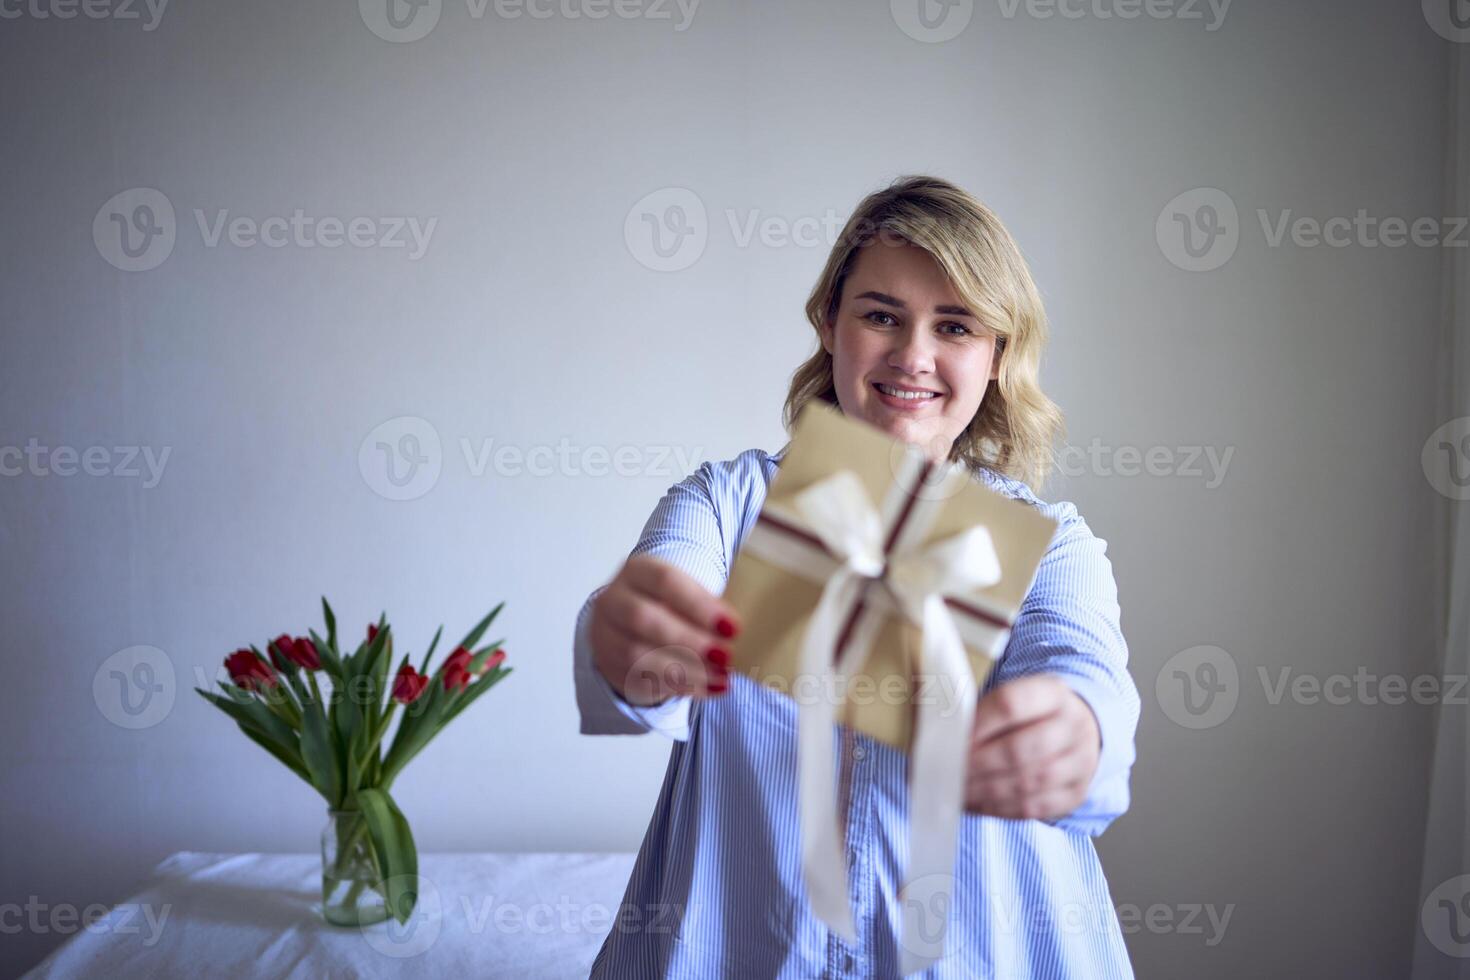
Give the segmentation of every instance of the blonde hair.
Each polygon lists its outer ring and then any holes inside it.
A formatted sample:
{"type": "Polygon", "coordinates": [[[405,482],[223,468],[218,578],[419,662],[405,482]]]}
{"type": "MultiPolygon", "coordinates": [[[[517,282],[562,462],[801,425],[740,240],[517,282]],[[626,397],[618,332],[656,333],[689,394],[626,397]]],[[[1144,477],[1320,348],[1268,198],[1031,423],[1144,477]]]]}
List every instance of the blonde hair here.
{"type": "Polygon", "coordinates": [[[817,351],[794,372],[783,410],[783,423],[789,435],[802,408],[814,398],[839,408],[833,377],[832,357],[820,343],[823,319],[836,319],[844,284],[860,249],[880,236],[916,245],[933,255],[968,308],[996,335],[995,357],[999,358],[998,378],[989,384],[974,418],[952,444],[949,459],[974,468],[983,467],[1019,480],[1039,492],[1054,463],[1054,442],[1065,431],[1062,412],[1039,388],[1039,361],[1046,342],[1047,326],[1042,302],[1021,251],[997,216],[974,197],[950,182],[930,176],[906,176],[864,198],[848,220],[806,305],[806,315],[817,334],[817,351]]]}

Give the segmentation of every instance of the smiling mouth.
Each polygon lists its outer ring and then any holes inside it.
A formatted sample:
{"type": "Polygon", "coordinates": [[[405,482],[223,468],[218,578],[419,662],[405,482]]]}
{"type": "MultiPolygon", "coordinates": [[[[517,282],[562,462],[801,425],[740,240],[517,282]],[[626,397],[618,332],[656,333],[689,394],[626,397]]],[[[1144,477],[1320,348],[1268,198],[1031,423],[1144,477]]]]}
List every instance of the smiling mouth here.
{"type": "Polygon", "coordinates": [[[941,397],[938,393],[930,391],[915,391],[903,389],[882,383],[874,383],[873,387],[882,394],[890,398],[903,401],[907,403],[920,404],[937,399],[941,397]]]}

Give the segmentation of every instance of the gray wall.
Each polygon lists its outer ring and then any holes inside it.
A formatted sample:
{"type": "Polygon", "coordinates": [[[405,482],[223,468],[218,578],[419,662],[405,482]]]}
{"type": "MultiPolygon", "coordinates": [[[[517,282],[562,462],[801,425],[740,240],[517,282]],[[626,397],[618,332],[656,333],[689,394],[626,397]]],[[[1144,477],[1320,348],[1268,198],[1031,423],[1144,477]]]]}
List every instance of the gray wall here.
{"type": "MultiPolygon", "coordinates": [[[[119,901],[175,849],[312,851],[325,818],[319,801],[189,690],[238,645],[318,624],[317,596],[326,591],[350,631],[387,609],[403,642],[463,630],[498,599],[515,674],[409,769],[396,789],[424,850],[634,850],[642,837],[669,749],[665,740],[579,737],[570,676],[572,618],[585,595],[613,573],[662,491],[699,461],[782,444],[779,410],[789,372],[812,348],[801,307],[839,223],[862,196],[900,173],[935,172],[963,184],[999,211],[1026,250],[1054,321],[1043,381],[1070,418],[1070,467],[1043,496],[1072,500],[1110,546],[1143,707],[1133,809],[1098,842],[1140,976],[1402,975],[1414,937],[1432,707],[1271,696],[1280,674],[1414,676],[1432,671],[1429,488],[1419,452],[1433,427],[1438,249],[1271,244],[1258,216],[1440,216],[1448,43],[1413,3],[1241,1],[1201,17],[1038,17],[1045,9],[983,0],[958,36],[934,44],[883,3],[699,3],[692,16],[516,19],[450,0],[425,38],[384,41],[352,4],[175,2],[153,20],[18,17],[0,20],[0,446],[36,450],[0,481],[0,902],[119,901]],[[175,213],[136,261],[123,256],[111,214],[132,215],[131,188],[155,188],[175,213]],[[1206,221],[1192,188],[1219,189],[1239,211],[1212,253],[1190,260],[1173,214],[1206,221]],[[162,691],[140,717],[126,714],[111,676],[133,646],[148,646],[162,691]],[[279,247],[209,236],[220,219],[290,217],[298,208],[313,227],[279,247]],[[697,236],[662,269],[641,217],[681,203],[697,236]],[[376,241],[400,217],[430,228],[426,244],[322,247],[325,217],[376,241]],[[1197,678],[1202,656],[1227,667],[1215,706],[1191,715],[1174,670],[1197,678]],[[374,446],[421,435],[418,482],[395,488],[374,446]],[[1154,474],[1119,475],[1120,446],[1153,453],[1154,474]],[[167,455],[159,480],[114,447],[167,455]],[[495,449],[547,452],[537,475],[495,449]],[[585,473],[622,445],[625,475],[585,473]],[[771,218],[771,235],[743,238],[747,221],[771,218]]],[[[0,937],[5,971],[31,964],[64,936],[27,931],[0,937]]]]}

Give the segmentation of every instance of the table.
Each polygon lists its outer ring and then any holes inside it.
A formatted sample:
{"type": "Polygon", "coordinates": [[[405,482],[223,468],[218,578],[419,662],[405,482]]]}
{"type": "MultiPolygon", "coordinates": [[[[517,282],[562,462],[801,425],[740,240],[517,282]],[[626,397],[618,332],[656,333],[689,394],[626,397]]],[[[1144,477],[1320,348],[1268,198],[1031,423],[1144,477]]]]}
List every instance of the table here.
{"type": "Polygon", "coordinates": [[[144,889],[83,926],[26,976],[32,978],[255,976],[312,978],[393,977],[586,977],[603,940],[614,924],[635,857],[632,853],[477,853],[420,855],[422,886],[417,910],[404,927],[391,922],[358,929],[328,926],[320,916],[320,855],[178,852],[158,864],[144,889]]]}

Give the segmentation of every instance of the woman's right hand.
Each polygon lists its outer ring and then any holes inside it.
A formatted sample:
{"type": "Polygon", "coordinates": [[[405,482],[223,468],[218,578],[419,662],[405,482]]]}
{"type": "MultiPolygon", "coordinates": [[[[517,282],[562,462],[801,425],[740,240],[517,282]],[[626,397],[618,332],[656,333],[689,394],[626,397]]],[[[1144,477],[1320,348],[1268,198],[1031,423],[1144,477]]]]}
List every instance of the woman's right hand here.
{"type": "Polygon", "coordinates": [[[736,610],[676,566],[650,556],[638,555],[629,559],[594,603],[588,630],[595,666],[626,702],[647,707],[679,695],[715,696],[728,690],[729,653],[723,642],[740,631],[736,610]]]}

